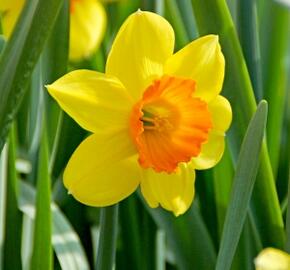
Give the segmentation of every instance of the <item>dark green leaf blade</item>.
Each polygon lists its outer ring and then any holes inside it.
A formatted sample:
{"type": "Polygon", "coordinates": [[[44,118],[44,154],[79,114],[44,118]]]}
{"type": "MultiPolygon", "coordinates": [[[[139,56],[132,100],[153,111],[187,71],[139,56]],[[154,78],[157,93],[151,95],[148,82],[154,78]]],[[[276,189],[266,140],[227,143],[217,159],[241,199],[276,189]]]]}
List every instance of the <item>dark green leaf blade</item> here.
{"type": "Polygon", "coordinates": [[[249,73],[255,94],[256,100],[260,101],[263,97],[262,90],[261,57],[260,52],[260,45],[258,31],[257,12],[256,1],[248,0],[238,0],[237,3],[237,24],[239,37],[249,72],[249,73]]]}
{"type": "Polygon", "coordinates": [[[287,239],[285,249],[289,254],[290,252],[290,171],[289,169],[288,186],[288,204],[287,208],[286,223],[286,229],[287,239]]]}
{"type": "MultiPolygon", "coordinates": [[[[62,269],[65,270],[89,270],[89,265],[79,238],[75,231],[73,230],[72,226],[64,215],[55,203],[52,203],[51,205],[53,220],[53,228],[52,243],[57,257],[62,269]]],[[[35,189],[28,184],[24,182],[20,182],[20,186],[19,207],[21,211],[31,219],[35,218],[35,201],[36,193],[35,189]]]]}
{"type": "Polygon", "coordinates": [[[245,220],[258,169],[260,154],[267,117],[267,104],[265,101],[261,101],[254,116],[251,121],[248,128],[244,139],[242,145],[238,161],[232,189],[231,198],[227,212],[217,261],[216,270],[226,270],[230,269],[234,255],[241,233],[245,220]]]}
{"type": "MultiPolygon", "coordinates": [[[[5,231],[5,221],[6,201],[6,193],[7,173],[8,153],[8,147],[6,144],[1,152],[0,150],[0,243],[4,243],[5,231]]],[[[0,247],[0,266],[2,266],[4,250],[3,244],[1,244],[0,247]]]]}
{"type": "Polygon", "coordinates": [[[22,218],[21,213],[18,209],[17,201],[18,197],[18,183],[17,174],[15,166],[16,162],[16,155],[15,151],[16,147],[15,142],[15,129],[12,127],[9,138],[8,155],[8,161],[6,191],[6,217],[4,247],[4,252],[3,269],[22,269],[21,264],[21,238],[22,218]]]}
{"type": "Polygon", "coordinates": [[[61,6],[63,0],[40,1],[42,0],[30,0],[32,1],[27,1],[21,16],[16,26],[15,31],[5,47],[2,57],[0,59],[0,144],[0,149],[2,149],[12,121],[18,109],[30,78],[31,74],[51,30],[61,6]]]}
{"type": "Polygon", "coordinates": [[[183,215],[177,218],[173,216],[173,214],[161,209],[153,209],[149,207],[143,199],[142,200],[145,206],[156,223],[158,227],[165,231],[169,246],[174,253],[174,254],[178,268],[182,270],[194,269],[213,270],[216,260],[216,255],[213,244],[205,225],[195,204],[183,215]]]}
{"type": "Polygon", "coordinates": [[[269,113],[267,129],[267,141],[270,159],[273,170],[274,176],[276,179],[279,160],[279,156],[281,149],[281,136],[283,125],[283,119],[287,98],[288,85],[287,84],[287,78],[289,78],[289,68],[285,60],[289,51],[289,42],[290,34],[289,30],[290,24],[290,14],[289,7],[283,5],[277,1],[265,1],[265,13],[261,21],[262,35],[261,42],[262,56],[264,98],[268,101],[269,107],[269,113]]]}
{"type": "Polygon", "coordinates": [[[97,255],[96,270],[112,270],[115,262],[116,243],[117,235],[118,211],[118,204],[102,208],[100,218],[100,233],[98,249],[97,255]]]}
{"type": "Polygon", "coordinates": [[[36,213],[34,233],[33,253],[31,260],[31,270],[48,270],[52,269],[52,258],[51,235],[51,196],[50,179],[48,167],[48,144],[46,135],[43,131],[42,141],[40,147],[39,161],[37,183],[36,213]]]}

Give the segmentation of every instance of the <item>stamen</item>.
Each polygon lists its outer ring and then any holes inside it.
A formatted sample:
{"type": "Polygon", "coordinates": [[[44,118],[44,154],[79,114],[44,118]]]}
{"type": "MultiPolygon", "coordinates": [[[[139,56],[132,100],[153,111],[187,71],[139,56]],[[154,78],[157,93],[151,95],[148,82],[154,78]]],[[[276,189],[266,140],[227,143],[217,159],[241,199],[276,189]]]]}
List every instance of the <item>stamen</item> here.
{"type": "Polygon", "coordinates": [[[151,118],[147,117],[143,117],[140,119],[144,122],[145,121],[146,122],[155,123],[155,120],[151,118]]]}
{"type": "Polygon", "coordinates": [[[144,126],[144,130],[157,130],[157,127],[155,126],[144,126]]]}

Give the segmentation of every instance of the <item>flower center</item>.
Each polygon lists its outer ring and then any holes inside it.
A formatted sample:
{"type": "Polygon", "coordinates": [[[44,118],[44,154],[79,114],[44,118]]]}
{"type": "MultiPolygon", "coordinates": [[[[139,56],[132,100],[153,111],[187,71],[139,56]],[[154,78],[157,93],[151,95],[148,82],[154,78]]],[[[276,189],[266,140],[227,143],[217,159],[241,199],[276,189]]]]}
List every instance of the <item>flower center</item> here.
{"type": "Polygon", "coordinates": [[[158,172],[166,172],[171,173],[175,171],[180,162],[189,162],[191,158],[197,156],[200,152],[202,143],[206,142],[210,128],[212,127],[211,118],[206,103],[198,98],[194,97],[195,83],[193,80],[170,76],[165,75],[160,79],[153,82],[145,91],[142,98],[133,108],[130,120],[130,129],[133,140],[137,148],[139,155],[139,163],[144,168],[152,168],[158,172]]]}
{"type": "Polygon", "coordinates": [[[153,131],[164,132],[172,130],[174,127],[170,121],[167,116],[162,115],[158,114],[155,115],[151,113],[146,111],[146,109],[144,109],[143,111],[142,109],[143,116],[139,119],[142,121],[143,125],[143,129],[146,131],[152,130],[153,131]]]}

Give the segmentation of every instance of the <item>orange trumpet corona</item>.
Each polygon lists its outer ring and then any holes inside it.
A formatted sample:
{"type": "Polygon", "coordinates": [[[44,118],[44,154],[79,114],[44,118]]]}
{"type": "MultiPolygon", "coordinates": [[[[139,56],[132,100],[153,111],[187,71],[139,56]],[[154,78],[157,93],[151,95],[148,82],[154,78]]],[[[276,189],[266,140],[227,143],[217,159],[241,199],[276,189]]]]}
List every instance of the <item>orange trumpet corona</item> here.
{"type": "Polygon", "coordinates": [[[208,133],[212,126],[211,117],[207,107],[207,103],[198,98],[194,97],[195,84],[194,80],[165,75],[160,79],[154,81],[145,91],[143,97],[134,107],[131,114],[130,125],[132,137],[139,153],[139,163],[144,168],[152,168],[158,172],[165,172],[170,173],[174,172],[180,162],[188,162],[193,157],[197,157],[201,150],[201,144],[207,141],[208,133]]]}

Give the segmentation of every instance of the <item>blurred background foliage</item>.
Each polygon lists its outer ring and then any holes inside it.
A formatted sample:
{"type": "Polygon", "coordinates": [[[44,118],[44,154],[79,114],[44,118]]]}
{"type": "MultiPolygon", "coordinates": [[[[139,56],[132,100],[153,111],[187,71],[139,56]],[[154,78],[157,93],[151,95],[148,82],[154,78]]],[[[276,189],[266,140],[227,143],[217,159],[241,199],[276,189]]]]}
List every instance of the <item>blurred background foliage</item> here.
{"type": "Polygon", "coordinates": [[[80,62],[68,62],[69,38],[69,1],[52,0],[48,1],[32,0],[27,2],[11,37],[7,40],[0,35],[0,148],[2,152],[0,163],[0,269],[62,269],[66,270],[111,269],[114,263],[116,269],[136,270],[195,269],[199,270],[214,269],[254,269],[254,259],[263,248],[272,246],[290,252],[290,227],[288,186],[290,166],[290,2],[285,0],[139,0],[101,1],[107,13],[107,25],[103,41],[98,49],[88,58],[80,62]],[[52,82],[70,70],[84,68],[104,71],[106,58],[112,42],[123,21],[138,8],[155,12],[165,17],[176,31],[176,51],[199,36],[210,33],[218,34],[226,61],[226,76],[222,94],[230,100],[233,110],[233,124],[227,136],[227,148],[221,161],[214,169],[197,173],[195,201],[189,211],[178,219],[161,209],[150,209],[136,192],[117,206],[100,209],[84,206],[68,195],[62,184],[62,172],[71,154],[87,134],[68,115],[61,111],[44,89],[44,85],[52,82]],[[268,114],[265,100],[256,106],[264,98],[268,103],[268,114]],[[263,141],[264,128],[266,133],[263,141]]]}

